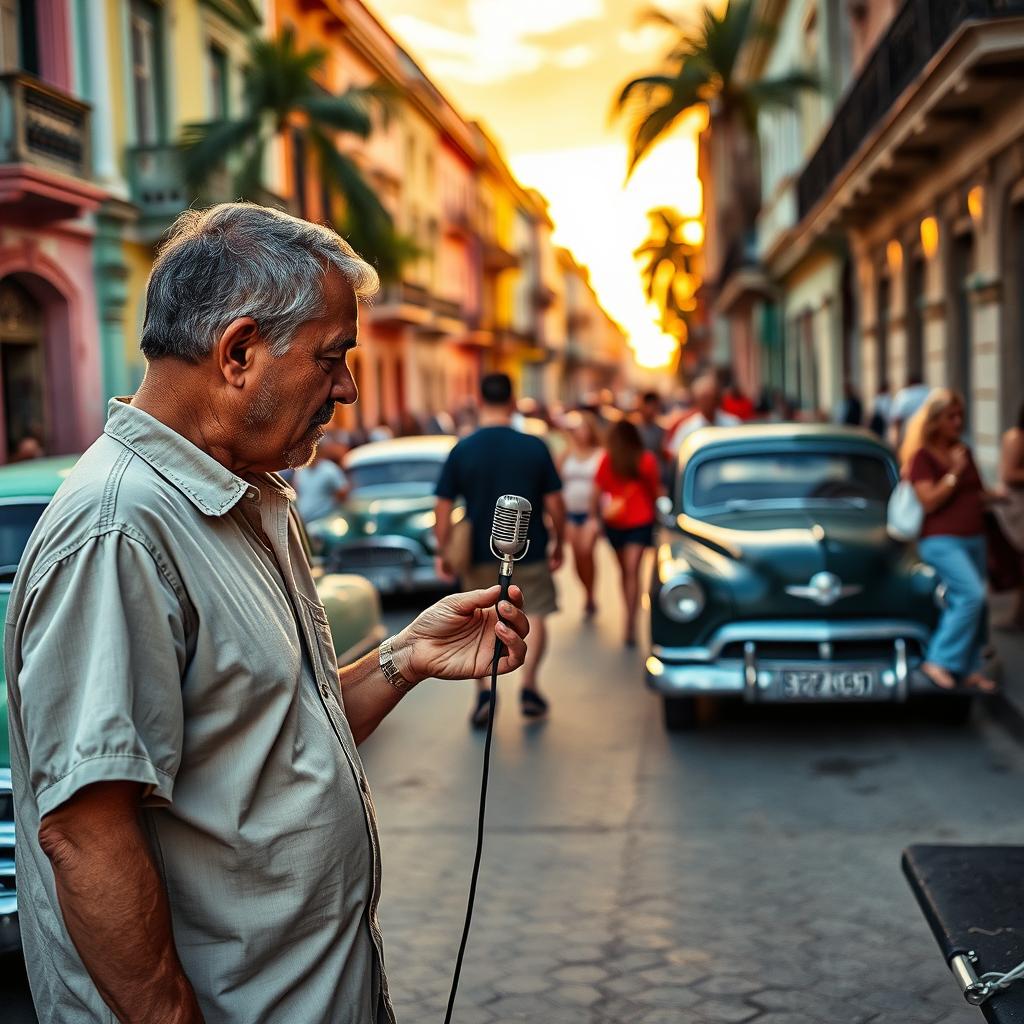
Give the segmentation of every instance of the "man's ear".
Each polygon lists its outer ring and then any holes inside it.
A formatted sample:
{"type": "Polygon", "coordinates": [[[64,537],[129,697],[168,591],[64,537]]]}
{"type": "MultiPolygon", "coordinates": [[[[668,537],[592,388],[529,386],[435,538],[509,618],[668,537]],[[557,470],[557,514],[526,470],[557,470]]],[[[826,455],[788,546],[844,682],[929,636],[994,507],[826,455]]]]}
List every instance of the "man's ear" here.
{"type": "Polygon", "coordinates": [[[260,340],[258,326],[255,320],[249,317],[242,317],[234,320],[226,327],[216,342],[214,353],[218,369],[229,384],[236,387],[242,387],[248,374],[255,368],[256,352],[260,340]]]}

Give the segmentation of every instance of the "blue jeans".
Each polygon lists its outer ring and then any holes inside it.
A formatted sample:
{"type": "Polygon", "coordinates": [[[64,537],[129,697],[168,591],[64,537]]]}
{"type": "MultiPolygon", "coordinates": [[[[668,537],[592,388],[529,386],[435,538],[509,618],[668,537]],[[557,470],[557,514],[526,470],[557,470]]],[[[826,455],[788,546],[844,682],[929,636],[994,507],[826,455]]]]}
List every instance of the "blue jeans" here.
{"type": "Polygon", "coordinates": [[[933,567],[946,587],[946,604],[928,649],[927,660],[944,668],[955,675],[965,675],[980,669],[986,606],[986,549],[984,536],[934,535],[918,541],[918,550],[923,560],[933,567]]]}

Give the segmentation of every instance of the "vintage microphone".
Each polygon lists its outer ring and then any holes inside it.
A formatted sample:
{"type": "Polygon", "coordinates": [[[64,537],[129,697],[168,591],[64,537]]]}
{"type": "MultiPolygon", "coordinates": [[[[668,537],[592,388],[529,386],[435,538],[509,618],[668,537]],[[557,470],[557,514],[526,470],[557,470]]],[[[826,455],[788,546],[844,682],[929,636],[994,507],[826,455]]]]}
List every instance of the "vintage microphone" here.
{"type": "MultiPolygon", "coordinates": [[[[500,561],[498,579],[501,589],[498,601],[507,600],[514,563],[524,557],[529,547],[527,535],[533,505],[526,499],[515,495],[503,495],[497,500],[490,539],[490,550],[500,561]]],[[[450,1024],[452,1016],[470,929],[481,860],[492,735],[495,718],[498,665],[506,650],[504,643],[496,638],[492,662],[489,716],[486,733],[478,819],[477,840],[465,921],[453,977],[444,1024],[450,1024]]]]}

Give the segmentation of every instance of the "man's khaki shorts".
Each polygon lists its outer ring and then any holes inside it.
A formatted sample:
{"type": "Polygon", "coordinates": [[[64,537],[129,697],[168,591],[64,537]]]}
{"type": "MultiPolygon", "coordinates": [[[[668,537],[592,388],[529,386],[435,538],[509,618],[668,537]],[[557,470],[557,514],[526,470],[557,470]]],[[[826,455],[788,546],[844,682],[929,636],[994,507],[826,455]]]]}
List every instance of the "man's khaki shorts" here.
{"type": "MultiPolygon", "coordinates": [[[[524,608],[529,615],[544,616],[558,612],[557,595],[552,575],[545,559],[526,563],[518,563],[513,570],[512,583],[520,587],[524,596],[524,608]]],[[[498,562],[490,564],[475,565],[463,576],[462,585],[465,590],[486,589],[498,583],[498,562]]]]}

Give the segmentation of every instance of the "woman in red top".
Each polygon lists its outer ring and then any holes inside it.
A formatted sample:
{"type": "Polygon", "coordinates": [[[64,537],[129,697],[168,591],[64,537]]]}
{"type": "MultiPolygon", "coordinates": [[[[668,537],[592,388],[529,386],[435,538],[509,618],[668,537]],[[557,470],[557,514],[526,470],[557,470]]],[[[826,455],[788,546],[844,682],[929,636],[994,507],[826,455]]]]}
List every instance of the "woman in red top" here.
{"type": "Polygon", "coordinates": [[[932,566],[946,587],[945,606],[920,669],[939,687],[951,689],[960,681],[989,692],[996,687],[981,671],[986,599],[986,552],[984,532],[984,509],[989,497],[969,449],[963,442],[964,402],[956,392],[935,388],[909,423],[900,455],[904,474],[912,483],[925,513],[918,548],[923,560],[932,566]]]}
{"type": "Polygon", "coordinates": [[[621,572],[621,583],[625,607],[625,644],[630,647],[635,646],[635,621],[639,598],[639,568],[645,549],[653,545],[653,527],[655,520],[656,500],[662,491],[658,462],[655,455],[645,449],[639,432],[634,424],[626,420],[620,420],[612,426],[607,436],[606,451],[596,471],[593,512],[604,525],[604,531],[616,554],[621,572]]]}

